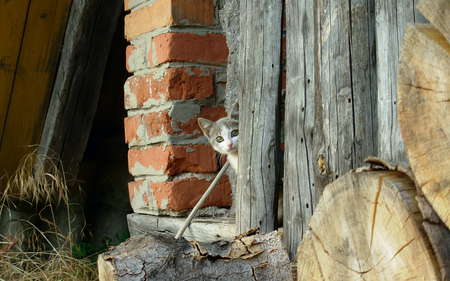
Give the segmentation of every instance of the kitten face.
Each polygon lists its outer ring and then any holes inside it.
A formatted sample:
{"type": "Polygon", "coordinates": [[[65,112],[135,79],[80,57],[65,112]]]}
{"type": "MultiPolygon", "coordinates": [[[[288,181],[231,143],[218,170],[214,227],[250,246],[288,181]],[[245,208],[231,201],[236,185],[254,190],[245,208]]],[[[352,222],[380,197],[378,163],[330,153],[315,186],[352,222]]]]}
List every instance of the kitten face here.
{"type": "Polygon", "coordinates": [[[215,122],[202,118],[198,118],[198,122],[200,127],[204,134],[208,139],[213,148],[220,153],[225,154],[233,154],[237,153],[238,149],[238,142],[239,136],[238,125],[238,121],[228,117],[223,118],[215,122]]]}

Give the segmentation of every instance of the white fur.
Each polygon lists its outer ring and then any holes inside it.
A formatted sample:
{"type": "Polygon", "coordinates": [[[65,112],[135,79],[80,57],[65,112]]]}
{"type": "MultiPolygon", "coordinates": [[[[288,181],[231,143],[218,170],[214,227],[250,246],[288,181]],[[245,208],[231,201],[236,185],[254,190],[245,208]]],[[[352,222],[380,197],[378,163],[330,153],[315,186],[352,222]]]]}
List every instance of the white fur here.
{"type": "Polygon", "coordinates": [[[227,160],[230,164],[233,169],[237,172],[238,170],[238,154],[236,153],[230,153],[228,154],[227,155],[227,160]]]}
{"type": "Polygon", "coordinates": [[[231,137],[231,132],[233,131],[225,127],[221,131],[221,136],[225,139],[221,143],[217,143],[217,145],[221,151],[218,152],[220,152],[227,155],[227,158],[230,163],[231,166],[236,172],[238,168],[238,158],[237,149],[239,136],[231,137]],[[231,149],[229,146],[231,143],[231,149]]]}

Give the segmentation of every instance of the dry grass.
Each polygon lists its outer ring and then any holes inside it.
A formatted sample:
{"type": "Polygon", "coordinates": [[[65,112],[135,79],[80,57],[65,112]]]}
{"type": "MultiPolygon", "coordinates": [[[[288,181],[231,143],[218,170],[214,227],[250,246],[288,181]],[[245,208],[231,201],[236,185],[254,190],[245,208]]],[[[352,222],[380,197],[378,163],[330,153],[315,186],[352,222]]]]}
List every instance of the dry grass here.
{"type": "Polygon", "coordinates": [[[75,259],[70,252],[65,250],[57,249],[53,251],[44,252],[22,251],[21,249],[13,250],[4,249],[7,251],[0,253],[0,281],[12,281],[14,280],[27,281],[85,281],[98,280],[96,265],[87,259],[75,259]]]}
{"type": "Polygon", "coordinates": [[[33,149],[30,153],[26,154],[22,159],[15,173],[8,180],[2,196],[2,203],[10,203],[17,200],[25,202],[32,205],[43,204],[58,204],[62,201],[68,205],[68,190],[66,181],[60,161],[46,157],[38,156],[38,149],[33,149]],[[39,166],[37,163],[41,163],[39,166]]]}
{"type": "Polygon", "coordinates": [[[39,159],[45,164],[36,168],[38,157],[35,149],[23,158],[15,174],[8,179],[0,203],[0,216],[13,209],[27,208],[34,211],[34,215],[40,223],[38,228],[31,219],[19,219],[11,223],[19,225],[20,231],[6,236],[0,236],[0,281],[11,281],[15,280],[26,281],[85,281],[98,280],[96,266],[89,258],[77,259],[72,255],[73,241],[70,227],[71,221],[69,207],[68,188],[61,164],[53,159],[39,159]],[[60,204],[65,204],[67,211],[67,223],[69,227],[68,235],[61,232],[55,222],[54,209],[60,204]]]}

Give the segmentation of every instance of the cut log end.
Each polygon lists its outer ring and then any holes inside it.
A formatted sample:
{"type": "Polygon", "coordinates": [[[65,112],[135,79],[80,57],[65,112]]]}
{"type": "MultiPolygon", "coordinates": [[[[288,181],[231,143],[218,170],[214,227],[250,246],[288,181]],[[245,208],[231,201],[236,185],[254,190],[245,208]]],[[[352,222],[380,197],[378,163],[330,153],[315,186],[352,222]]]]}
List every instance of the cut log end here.
{"type": "Polygon", "coordinates": [[[310,223],[310,230],[299,248],[297,262],[299,280],[349,280],[441,280],[439,267],[422,225],[422,219],[415,198],[415,187],[413,182],[403,173],[389,171],[377,172],[349,173],[328,186],[325,190],[322,198],[310,223]]]}

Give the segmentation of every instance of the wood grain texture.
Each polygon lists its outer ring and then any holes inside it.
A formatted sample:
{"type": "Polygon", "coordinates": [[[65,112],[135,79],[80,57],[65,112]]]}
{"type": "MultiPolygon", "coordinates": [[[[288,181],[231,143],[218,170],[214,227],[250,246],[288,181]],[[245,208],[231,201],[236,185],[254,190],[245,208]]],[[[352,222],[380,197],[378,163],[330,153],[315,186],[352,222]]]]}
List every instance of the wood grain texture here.
{"type": "Polygon", "coordinates": [[[0,39],[2,43],[0,45],[0,140],[1,140],[10,100],[12,93],[12,89],[16,72],[18,59],[20,53],[23,36],[24,26],[25,26],[30,5],[29,6],[30,0],[22,0],[18,1],[4,1],[0,3],[0,39]]]}
{"type": "Polygon", "coordinates": [[[428,238],[433,249],[438,263],[442,278],[442,281],[450,281],[450,230],[442,221],[433,209],[421,192],[418,192],[416,199],[423,218],[422,224],[428,236],[428,238]]]}
{"type": "Polygon", "coordinates": [[[28,12],[15,73],[8,109],[1,141],[0,156],[1,162],[0,166],[10,172],[16,168],[19,160],[28,149],[28,145],[34,145],[39,142],[43,123],[42,122],[46,112],[51,89],[58,62],[60,48],[71,3],[71,0],[44,0],[40,1],[31,1],[28,12]]]}
{"type": "Polygon", "coordinates": [[[95,114],[103,80],[103,76],[112,40],[124,1],[118,0],[109,1],[105,0],[76,0],[72,7],[63,46],[60,65],[53,90],[41,140],[41,155],[55,155],[62,159],[64,167],[72,177],[76,176],[79,164],[83,156],[85,150],[95,114]]]}
{"type": "Polygon", "coordinates": [[[291,256],[295,255],[299,240],[306,231],[309,219],[314,209],[314,205],[326,185],[344,173],[362,163],[364,158],[376,153],[376,84],[374,28],[374,7],[371,1],[332,1],[324,0],[317,2],[313,1],[287,2],[288,6],[288,37],[288,79],[286,121],[285,193],[285,200],[292,203],[285,211],[285,220],[295,222],[296,229],[288,226],[286,238],[291,256]],[[316,11],[316,18],[311,11],[316,11]]]}
{"type": "Polygon", "coordinates": [[[405,29],[408,23],[423,22],[423,17],[420,17],[414,7],[414,0],[381,0],[375,1],[376,31],[377,75],[377,82],[378,88],[377,93],[378,147],[378,152],[377,156],[383,159],[397,163],[402,163],[406,164],[408,161],[406,157],[404,146],[400,134],[397,117],[397,76],[399,56],[401,44],[405,29]]]}
{"type": "Polygon", "coordinates": [[[377,145],[376,100],[375,30],[374,5],[372,1],[309,1],[287,1],[287,68],[286,124],[285,128],[286,140],[284,187],[285,191],[285,220],[291,223],[286,225],[286,239],[291,257],[295,254],[299,240],[305,232],[316,201],[320,196],[325,186],[342,174],[362,163],[365,157],[375,154],[377,145]]]}
{"type": "Polygon", "coordinates": [[[276,147],[277,139],[277,113],[280,73],[280,53],[282,2],[277,0],[240,0],[240,51],[239,55],[240,65],[239,76],[242,80],[242,91],[239,98],[240,106],[239,129],[240,133],[239,154],[239,169],[236,201],[237,201],[236,215],[238,232],[242,233],[251,228],[259,227],[263,233],[273,230],[275,219],[275,191],[277,179],[276,147]]]}
{"type": "Polygon", "coordinates": [[[239,237],[231,242],[224,241],[205,244],[194,241],[190,243],[183,239],[175,240],[172,235],[155,233],[136,236],[102,254],[98,257],[99,281],[146,281],[173,280],[186,281],[190,280],[207,281],[219,280],[236,281],[244,280],[277,281],[291,281],[292,277],[289,259],[276,232],[263,235],[256,235],[239,237]]]}
{"type": "Polygon", "coordinates": [[[409,27],[404,38],[399,71],[399,114],[400,128],[414,175],[419,187],[442,221],[450,228],[450,127],[450,44],[437,29],[429,25],[416,25],[409,27]]]}
{"type": "Polygon", "coordinates": [[[316,95],[316,133],[321,137],[315,138],[314,145],[318,190],[323,190],[324,186],[347,171],[360,165],[365,157],[376,153],[376,81],[374,47],[374,32],[373,7],[370,2],[362,1],[330,1],[324,0],[319,7],[320,38],[319,43],[320,53],[319,62],[320,79],[318,84],[319,90],[316,95]]]}
{"type": "MultiPolygon", "coordinates": [[[[188,240],[195,240],[204,243],[212,243],[221,240],[230,241],[237,235],[236,231],[235,218],[195,218],[182,236],[188,240]]],[[[153,232],[169,233],[175,235],[182,225],[183,225],[185,218],[169,217],[162,217],[132,213],[132,214],[127,215],[128,226],[131,236],[153,232]]]]}
{"type": "Polygon", "coordinates": [[[287,68],[287,83],[285,107],[285,121],[284,125],[285,139],[284,169],[283,216],[284,239],[291,257],[295,254],[299,240],[307,230],[309,221],[314,209],[316,197],[316,189],[314,185],[313,135],[314,127],[316,79],[317,60],[316,51],[316,33],[317,29],[315,13],[311,12],[316,10],[315,1],[311,0],[296,1],[292,0],[287,0],[286,4],[287,68]]]}
{"type": "Polygon", "coordinates": [[[417,5],[417,9],[427,18],[430,23],[442,33],[449,43],[450,41],[450,1],[446,0],[421,0],[417,5]]]}
{"type": "Polygon", "coordinates": [[[422,218],[415,199],[416,190],[414,184],[408,176],[399,172],[383,171],[371,172],[349,173],[327,186],[311,220],[311,229],[306,236],[299,249],[299,256],[297,260],[298,278],[305,281],[318,280],[338,281],[381,280],[441,280],[438,264],[435,256],[422,225],[422,218]]]}

